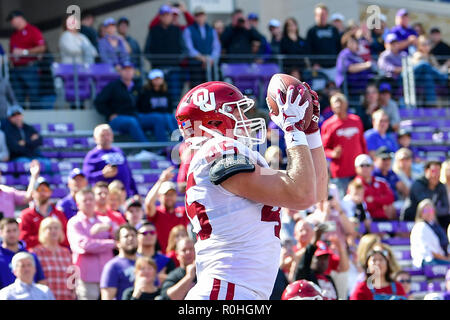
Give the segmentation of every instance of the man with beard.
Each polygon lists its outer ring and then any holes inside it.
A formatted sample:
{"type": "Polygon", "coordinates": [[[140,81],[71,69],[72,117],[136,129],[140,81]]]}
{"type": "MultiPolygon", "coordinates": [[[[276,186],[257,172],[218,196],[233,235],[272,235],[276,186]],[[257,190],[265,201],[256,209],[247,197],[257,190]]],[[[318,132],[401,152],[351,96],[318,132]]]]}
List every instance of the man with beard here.
{"type": "Polygon", "coordinates": [[[118,255],[106,263],[103,269],[100,282],[101,294],[101,300],[122,300],[122,295],[124,290],[134,285],[134,268],[137,255],[138,244],[137,239],[137,230],[133,227],[127,224],[122,226],[116,231],[115,235],[116,245],[119,251],[118,255]]]}
{"type": "MultiPolygon", "coordinates": [[[[52,190],[48,181],[44,177],[39,177],[36,181],[32,195],[33,200],[30,204],[29,208],[25,209],[21,212],[19,228],[20,228],[20,239],[24,241],[28,250],[39,244],[38,236],[40,224],[43,219],[50,216],[53,216],[57,218],[61,221],[63,227],[64,235],[66,235],[67,218],[64,213],[57,209],[53,203],[50,203],[50,199],[52,194],[52,190]]],[[[62,244],[64,246],[69,247],[69,244],[66,236],[62,244]]]]}

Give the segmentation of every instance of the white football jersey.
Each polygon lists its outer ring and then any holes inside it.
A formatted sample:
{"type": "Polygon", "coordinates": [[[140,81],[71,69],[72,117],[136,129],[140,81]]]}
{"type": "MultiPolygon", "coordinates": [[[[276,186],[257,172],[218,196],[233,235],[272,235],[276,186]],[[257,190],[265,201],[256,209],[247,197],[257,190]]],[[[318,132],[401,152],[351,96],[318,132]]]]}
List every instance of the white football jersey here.
{"type": "Polygon", "coordinates": [[[215,278],[236,284],[257,292],[260,297],[270,298],[279,267],[280,251],[281,246],[279,236],[281,226],[280,219],[280,208],[268,206],[248,200],[229,192],[219,185],[215,185],[210,181],[209,174],[211,166],[215,160],[225,155],[242,154],[259,166],[268,167],[267,162],[259,153],[250,149],[240,142],[225,137],[221,138],[217,137],[209,140],[198,150],[191,162],[187,177],[186,206],[189,218],[197,235],[197,241],[195,245],[196,257],[197,276],[200,280],[204,276],[210,278],[215,278]]]}

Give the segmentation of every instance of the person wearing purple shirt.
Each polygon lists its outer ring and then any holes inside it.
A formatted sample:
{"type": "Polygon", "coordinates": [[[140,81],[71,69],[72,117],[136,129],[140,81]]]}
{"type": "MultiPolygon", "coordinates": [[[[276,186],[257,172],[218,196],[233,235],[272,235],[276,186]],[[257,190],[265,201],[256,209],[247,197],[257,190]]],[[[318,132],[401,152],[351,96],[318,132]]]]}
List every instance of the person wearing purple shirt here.
{"type": "Polygon", "coordinates": [[[88,180],[87,182],[86,175],[78,168],[74,168],[70,173],[68,179],[68,185],[70,192],[62,199],[58,201],[57,205],[57,209],[63,211],[68,221],[72,217],[77,214],[78,210],[75,200],[75,194],[80,190],[84,188],[88,185],[88,180]]]}
{"type": "Polygon", "coordinates": [[[374,159],[376,151],[381,147],[385,146],[390,152],[396,152],[398,149],[398,145],[395,139],[390,136],[387,132],[389,125],[389,116],[383,109],[379,109],[372,114],[372,120],[373,128],[366,131],[364,134],[367,144],[367,148],[372,159],[374,159]]]}
{"type": "Polygon", "coordinates": [[[99,54],[102,62],[110,64],[117,68],[126,61],[130,61],[130,57],[129,54],[130,50],[128,45],[126,41],[120,36],[117,33],[116,21],[112,18],[107,18],[103,23],[106,32],[105,36],[98,41],[99,54]]]}
{"type": "Polygon", "coordinates": [[[107,124],[100,124],[94,130],[94,139],[97,145],[95,148],[88,152],[84,159],[83,166],[83,171],[87,178],[90,185],[92,185],[99,181],[103,181],[110,183],[114,180],[120,180],[123,184],[127,193],[127,198],[138,193],[137,188],[130,169],[125,155],[121,149],[112,145],[114,137],[111,127],[107,124]]]}
{"type": "Polygon", "coordinates": [[[378,60],[378,67],[381,72],[388,78],[398,79],[402,71],[402,58],[408,54],[400,51],[399,41],[395,33],[391,33],[386,36],[385,42],[386,50],[381,53],[378,60]]]}
{"type": "Polygon", "coordinates": [[[119,251],[118,255],[106,263],[103,269],[100,282],[101,294],[101,300],[122,300],[123,291],[130,287],[133,287],[135,278],[134,270],[135,262],[137,258],[137,251],[138,247],[137,236],[137,230],[130,225],[126,224],[121,226],[116,232],[115,235],[116,245],[119,251]]]}
{"type": "Polygon", "coordinates": [[[396,14],[395,21],[395,26],[390,29],[390,33],[392,33],[396,35],[399,42],[399,48],[400,52],[404,52],[407,54],[413,52],[409,52],[409,47],[411,46],[415,47],[418,35],[414,29],[409,26],[409,15],[407,9],[399,9],[396,14]]]}

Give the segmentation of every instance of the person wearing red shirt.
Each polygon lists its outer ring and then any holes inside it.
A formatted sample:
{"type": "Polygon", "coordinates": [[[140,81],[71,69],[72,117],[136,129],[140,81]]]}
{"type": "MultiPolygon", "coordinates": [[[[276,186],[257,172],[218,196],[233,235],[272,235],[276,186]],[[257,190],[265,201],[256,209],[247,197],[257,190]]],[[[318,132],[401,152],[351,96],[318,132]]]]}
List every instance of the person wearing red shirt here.
{"type": "Polygon", "coordinates": [[[350,300],[406,300],[407,298],[405,291],[401,283],[391,279],[391,267],[390,265],[388,251],[380,248],[372,250],[368,253],[364,269],[366,272],[365,280],[358,283],[350,296],[350,300]]]}
{"type": "Polygon", "coordinates": [[[345,96],[341,93],[336,93],[330,98],[331,108],[334,115],[325,121],[321,128],[321,134],[324,148],[327,158],[331,159],[330,167],[331,177],[331,181],[336,184],[342,198],[346,193],[348,184],[354,177],[356,173],[353,164],[356,157],[361,154],[367,153],[366,142],[364,136],[364,130],[362,122],[358,115],[348,114],[348,102],[345,96]]]}
{"type": "Polygon", "coordinates": [[[394,219],[396,218],[396,212],[393,204],[395,199],[393,193],[386,180],[379,177],[373,176],[373,162],[369,155],[365,154],[360,154],[355,160],[355,168],[357,175],[355,179],[359,180],[364,185],[364,200],[367,205],[367,209],[374,221],[378,221],[394,219]]]}
{"type": "Polygon", "coordinates": [[[10,38],[10,51],[12,63],[14,67],[11,73],[11,82],[19,102],[24,102],[27,94],[31,103],[36,103],[39,98],[39,74],[38,66],[36,65],[37,55],[44,53],[46,49],[45,41],[41,32],[38,28],[28,23],[21,11],[15,10],[8,15],[7,20],[11,25],[15,31],[10,38]]]}
{"type": "MultiPolygon", "coordinates": [[[[173,15],[173,25],[179,27],[182,31],[187,27],[191,25],[195,22],[195,20],[191,13],[187,10],[186,6],[182,2],[177,5],[178,6],[174,5],[172,6],[171,11],[173,15]],[[186,25],[181,25],[179,20],[180,14],[182,12],[184,16],[186,21],[186,25]]],[[[159,24],[160,22],[160,14],[157,14],[152,20],[149,25],[149,29],[159,24]]],[[[166,5],[165,7],[169,8],[170,7],[166,5]]]]}
{"type": "Polygon", "coordinates": [[[67,220],[64,213],[58,210],[54,204],[50,203],[52,192],[50,185],[43,177],[39,177],[35,184],[32,196],[33,200],[29,208],[25,209],[21,212],[19,225],[20,233],[20,239],[24,241],[28,250],[40,244],[38,237],[40,224],[44,218],[51,216],[58,218],[61,222],[63,229],[65,238],[61,245],[69,247],[69,245],[66,234],[67,220]]]}
{"type": "Polygon", "coordinates": [[[103,181],[99,181],[94,185],[93,189],[95,200],[95,211],[97,216],[106,216],[110,218],[112,222],[113,222],[119,227],[122,225],[128,223],[124,217],[120,212],[109,209],[107,205],[107,201],[109,193],[108,183],[103,181]]]}
{"type": "Polygon", "coordinates": [[[174,176],[173,167],[169,167],[162,172],[158,180],[148,193],[145,199],[145,207],[148,220],[154,224],[157,230],[159,246],[164,254],[167,247],[169,234],[172,228],[180,224],[188,227],[189,220],[186,214],[184,206],[175,207],[177,197],[176,184],[170,181],[174,176]],[[156,207],[156,201],[158,194],[160,205],[156,207]]]}

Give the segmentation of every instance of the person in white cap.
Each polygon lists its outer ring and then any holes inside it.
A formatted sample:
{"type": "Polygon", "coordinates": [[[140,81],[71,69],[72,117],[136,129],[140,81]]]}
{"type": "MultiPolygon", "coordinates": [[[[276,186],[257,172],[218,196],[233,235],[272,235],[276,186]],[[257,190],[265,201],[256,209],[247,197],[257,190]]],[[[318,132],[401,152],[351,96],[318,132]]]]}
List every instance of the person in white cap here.
{"type": "Polygon", "coordinates": [[[361,154],[355,158],[355,168],[357,175],[355,179],[363,184],[364,188],[364,200],[367,205],[367,210],[369,211],[370,215],[374,221],[380,221],[394,219],[396,218],[395,208],[393,207],[394,199],[394,195],[385,179],[373,176],[372,172],[373,170],[373,161],[369,155],[365,154],[361,154]]]}
{"type": "Polygon", "coordinates": [[[280,48],[282,36],[281,24],[279,20],[275,19],[271,19],[268,25],[268,29],[270,33],[272,38],[271,39],[270,46],[273,54],[277,54],[280,53],[280,48]]]}
{"type": "Polygon", "coordinates": [[[340,13],[334,13],[333,15],[332,13],[330,20],[332,25],[338,29],[339,33],[342,35],[344,32],[346,27],[345,26],[345,17],[340,13]]]}
{"type": "Polygon", "coordinates": [[[158,180],[150,190],[145,199],[145,208],[148,220],[154,224],[157,230],[159,244],[162,249],[163,253],[167,247],[168,238],[171,230],[174,227],[181,224],[187,227],[189,223],[189,220],[186,214],[184,205],[176,207],[177,195],[176,184],[171,181],[174,176],[173,169],[175,168],[171,166],[164,170],[161,174],[158,180]],[[156,207],[156,201],[158,197],[160,205],[156,207]]]}

